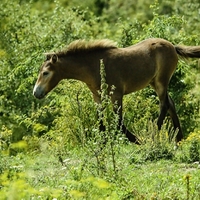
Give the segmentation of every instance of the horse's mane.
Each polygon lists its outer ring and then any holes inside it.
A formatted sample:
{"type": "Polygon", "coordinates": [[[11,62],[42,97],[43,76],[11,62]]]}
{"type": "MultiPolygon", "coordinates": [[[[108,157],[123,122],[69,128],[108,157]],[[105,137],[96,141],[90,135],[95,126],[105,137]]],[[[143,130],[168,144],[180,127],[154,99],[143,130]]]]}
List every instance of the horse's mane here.
{"type": "Polygon", "coordinates": [[[83,40],[78,40],[74,41],[68,45],[68,47],[64,50],[57,53],[55,53],[59,56],[63,56],[76,53],[88,52],[97,50],[110,49],[117,48],[116,43],[110,40],[106,39],[102,39],[100,40],[93,40],[89,41],[83,40]]]}

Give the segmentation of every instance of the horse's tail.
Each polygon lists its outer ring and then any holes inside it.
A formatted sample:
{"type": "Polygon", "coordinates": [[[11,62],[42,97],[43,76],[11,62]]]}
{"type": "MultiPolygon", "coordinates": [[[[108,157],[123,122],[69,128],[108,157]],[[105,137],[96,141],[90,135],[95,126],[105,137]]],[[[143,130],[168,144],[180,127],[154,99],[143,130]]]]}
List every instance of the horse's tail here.
{"type": "Polygon", "coordinates": [[[177,53],[178,54],[182,57],[187,58],[200,58],[200,46],[175,46],[175,49],[177,53]]]}

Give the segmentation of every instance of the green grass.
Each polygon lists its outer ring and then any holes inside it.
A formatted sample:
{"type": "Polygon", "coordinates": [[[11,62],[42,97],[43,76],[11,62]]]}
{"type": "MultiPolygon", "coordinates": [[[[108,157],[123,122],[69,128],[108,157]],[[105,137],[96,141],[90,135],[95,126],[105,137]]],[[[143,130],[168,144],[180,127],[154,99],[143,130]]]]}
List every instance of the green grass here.
{"type": "MultiPolygon", "coordinates": [[[[69,149],[62,149],[61,153],[58,150],[59,144],[53,145],[52,141],[43,141],[40,141],[40,148],[36,151],[29,152],[27,149],[15,156],[9,156],[7,152],[2,152],[0,159],[0,168],[1,172],[0,179],[0,199],[90,199],[171,199],[200,199],[200,166],[199,162],[186,163],[175,160],[176,156],[172,159],[168,160],[161,159],[156,161],[145,161],[139,158],[137,163],[131,158],[142,155],[134,155],[143,147],[130,144],[124,144],[118,145],[118,150],[115,155],[116,171],[113,170],[112,161],[108,155],[105,155],[104,164],[102,169],[98,169],[98,165],[95,156],[88,147],[77,146],[77,148],[69,149]]],[[[173,155],[178,155],[180,150],[175,150],[173,155]]]]}

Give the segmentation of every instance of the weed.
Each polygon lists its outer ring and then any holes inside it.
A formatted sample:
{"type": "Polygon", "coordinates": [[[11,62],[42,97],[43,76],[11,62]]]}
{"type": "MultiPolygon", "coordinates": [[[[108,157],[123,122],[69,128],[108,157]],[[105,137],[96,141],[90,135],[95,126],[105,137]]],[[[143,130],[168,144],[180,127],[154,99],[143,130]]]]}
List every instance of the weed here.
{"type": "Polygon", "coordinates": [[[174,148],[176,143],[175,140],[176,132],[172,131],[171,128],[167,127],[167,124],[164,124],[161,129],[162,130],[158,130],[157,125],[155,122],[149,121],[148,125],[147,126],[146,131],[142,132],[141,131],[139,135],[141,142],[142,140],[142,144],[141,146],[137,148],[136,152],[133,153],[132,162],[136,162],[135,163],[139,162],[150,161],[154,161],[162,159],[172,160],[174,158],[175,152],[174,148]]]}
{"type": "Polygon", "coordinates": [[[110,173],[111,176],[117,176],[117,172],[118,170],[117,166],[116,155],[118,151],[118,146],[123,137],[121,133],[118,129],[119,115],[113,111],[116,104],[113,105],[111,101],[111,96],[115,87],[113,86],[110,92],[108,86],[106,82],[106,77],[104,65],[103,60],[100,60],[101,87],[99,93],[101,97],[101,103],[97,107],[98,119],[95,127],[93,130],[93,138],[88,138],[89,142],[86,147],[90,150],[90,154],[92,153],[96,160],[96,165],[97,175],[100,177],[110,173]],[[106,127],[104,131],[100,130],[100,126],[106,127]],[[109,167],[111,163],[112,168],[109,167]]]}
{"type": "Polygon", "coordinates": [[[189,200],[190,198],[190,175],[187,174],[185,177],[186,185],[186,199],[189,200]]]}

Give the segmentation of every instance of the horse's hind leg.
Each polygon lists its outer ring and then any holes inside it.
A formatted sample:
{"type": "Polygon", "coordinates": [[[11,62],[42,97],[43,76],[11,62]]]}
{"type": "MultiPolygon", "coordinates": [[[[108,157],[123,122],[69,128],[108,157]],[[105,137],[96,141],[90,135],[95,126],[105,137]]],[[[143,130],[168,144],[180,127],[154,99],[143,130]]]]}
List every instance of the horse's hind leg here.
{"type": "Polygon", "coordinates": [[[162,125],[167,113],[169,106],[167,101],[166,94],[165,97],[161,98],[159,96],[160,102],[160,112],[157,123],[158,127],[159,131],[160,130],[162,125]]]}
{"type": "Polygon", "coordinates": [[[177,136],[176,139],[178,143],[183,137],[183,136],[180,124],[176,111],[174,103],[170,96],[168,95],[166,87],[163,87],[163,85],[157,83],[157,85],[153,83],[152,82],[152,86],[155,90],[159,98],[160,102],[160,112],[157,123],[158,127],[159,131],[160,130],[164,120],[167,114],[168,111],[172,120],[175,131],[177,128],[178,130],[177,136]]]}
{"type": "Polygon", "coordinates": [[[171,118],[173,122],[174,128],[175,130],[178,129],[178,132],[176,137],[176,141],[178,142],[182,140],[183,139],[183,135],[180,124],[179,119],[177,115],[174,103],[172,99],[169,95],[167,95],[169,106],[169,113],[171,118]]]}
{"type": "Polygon", "coordinates": [[[162,84],[158,82],[152,82],[151,85],[154,89],[158,96],[160,103],[160,112],[157,123],[158,129],[160,130],[167,113],[167,112],[169,108],[168,98],[166,98],[167,96],[167,90],[166,88],[168,87],[164,87],[163,84],[162,84]]]}
{"type": "Polygon", "coordinates": [[[183,136],[180,124],[179,119],[177,115],[174,103],[172,99],[168,94],[166,91],[166,95],[164,99],[165,100],[160,100],[160,113],[157,124],[158,125],[158,129],[160,130],[164,120],[167,113],[168,111],[169,113],[173,123],[174,129],[177,130],[178,128],[178,132],[176,137],[176,141],[179,142],[183,137],[183,136]]]}

